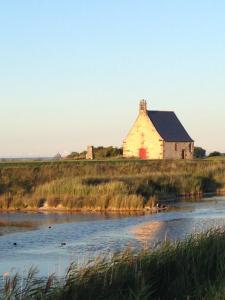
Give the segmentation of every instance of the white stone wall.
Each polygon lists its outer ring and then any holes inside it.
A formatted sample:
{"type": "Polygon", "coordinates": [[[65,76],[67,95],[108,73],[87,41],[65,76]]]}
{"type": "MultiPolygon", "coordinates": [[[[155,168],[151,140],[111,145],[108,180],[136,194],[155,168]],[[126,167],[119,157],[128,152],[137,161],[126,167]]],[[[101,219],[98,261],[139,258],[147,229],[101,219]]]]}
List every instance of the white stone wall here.
{"type": "Polygon", "coordinates": [[[163,159],[163,141],[161,137],[156,130],[148,116],[148,115],[143,112],[141,112],[138,117],[124,142],[123,147],[123,156],[128,158],[129,157],[139,157],[139,152],[140,148],[146,149],[147,153],[147,159],[163,159]]]}

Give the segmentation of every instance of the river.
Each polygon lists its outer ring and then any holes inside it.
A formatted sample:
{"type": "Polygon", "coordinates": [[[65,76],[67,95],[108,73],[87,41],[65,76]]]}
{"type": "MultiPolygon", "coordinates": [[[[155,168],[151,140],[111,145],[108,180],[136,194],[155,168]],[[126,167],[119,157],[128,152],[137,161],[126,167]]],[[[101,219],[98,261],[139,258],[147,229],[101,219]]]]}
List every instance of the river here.
{"type": "Polygon", "coordinates": [[[143,215],[138,214],[94,213],[30,213],[18,212],[0,213],[0,277],[6,272],[13,273],[17,272],[21,273],[26,272],[32,266],[37,266],[41,275],[47,275],[53,273],[59,276],[63,275],[67,267],[73,262],[81,265],[99,255],[107,255],[116,251],[129,247],[137,249],[147,245],[156,245],[166,239],[172,240],[185,238],[190,233],[203,231],[209,228],[225,224],[225,197],[212,197],[200,200],[197,202],[181,202],[172,204],[169,210],[164,212],[151,214],[148,213],[143,215]]]}

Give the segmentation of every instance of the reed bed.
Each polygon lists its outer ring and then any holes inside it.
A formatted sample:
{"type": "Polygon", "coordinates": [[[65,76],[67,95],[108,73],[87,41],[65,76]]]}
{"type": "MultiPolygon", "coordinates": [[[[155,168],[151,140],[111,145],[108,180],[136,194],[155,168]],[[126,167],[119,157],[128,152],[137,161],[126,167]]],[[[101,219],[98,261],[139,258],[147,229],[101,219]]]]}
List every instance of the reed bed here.
{"type": "Polygon", "coordinates": [[[216,192],[225,189],[225,160],[162,161],[118,161],[95,161],[91,162],[83,161],[42,162],[40,163],[0,164],[0,209],[38,208],[47,204],[50,207],[56,207],[61,206],[70,209],[105,209],[134,210],[143,209],[151,197],[161,198],[175,197],[183,195],[190,196],[200,195],[207,192],[216,192]]]}
{"type": "Polygon", "coordinates": [[[52,205],[56,206],[60,204],[64,207],[74,209],[97,209],[101,210],[110,209],[139,209],[143,208],[144,204],[144,200],[141,196],[134,194],[130,186],[118,181],[113,181],[105,183],[94,185],[85,184],[80,180],[76,178],[67,178],[63,179],[55,180],[51,182],[38,187],[33,195],[35,198],[40,197],[46,201],[47,205],[51,207],[52,205]],[[55,199],[57,201],[55,204],[55,199]]]}
{"type": "Polygon", "coordinates": [[[183,241],[172,242],[166,241],[155,249],[145,249],[137,253],[130,250],[115,254],[111,257],[99,258],[90,262],[84,267],[78,268],[75,264],[71,265],[65,277],[60,279],[52,275],[47,278],[39,279],[37,272],[33,267],[28,273],[27,277],[22,280],[18,274],[14,275],[7,274],[4,278],[4,287],[1,292],[1,299],[50,299],[59,300],[63,299],[72,300],[89,300],[93,299],[98,300],[118,300],[125,299],[136,300],[159,299],[167,300],[178,299],[224,299],[225,283],[225,228],[217,228],[207,232],[190,236],[183,241]]]}

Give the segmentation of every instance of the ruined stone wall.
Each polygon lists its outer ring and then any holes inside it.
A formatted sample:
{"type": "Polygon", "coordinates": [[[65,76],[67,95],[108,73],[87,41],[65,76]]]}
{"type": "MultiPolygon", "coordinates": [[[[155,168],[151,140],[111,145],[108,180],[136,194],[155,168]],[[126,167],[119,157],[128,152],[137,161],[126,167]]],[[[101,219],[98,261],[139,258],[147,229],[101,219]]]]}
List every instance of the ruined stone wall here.
{"type": "Polygon", "coordinates": [[[184,142],[164,142],[164,158],[167,159],[182,159],[183,157],[183,153],[182,153],[184,150],[184,159],[193,159],[194,145],[194,143],[184,142]]]}
{"type": "Polygon", "coordinates": [[[87,150],[86,157],[87,160],[93,160],[95,158],[94,155],[94,147],[92,146],[87,146],[87,150]]]}
{"type": "Polygon", "coordinates": [[[146,149],[147,155],[147,159],[163,159],[163,142],[160,135],[159,135],[148,116],[144,113],[140,113],[138,117],[124,142],[123,147],[123,157],[139,157],[139,152],[141,148],[146,149]]]}

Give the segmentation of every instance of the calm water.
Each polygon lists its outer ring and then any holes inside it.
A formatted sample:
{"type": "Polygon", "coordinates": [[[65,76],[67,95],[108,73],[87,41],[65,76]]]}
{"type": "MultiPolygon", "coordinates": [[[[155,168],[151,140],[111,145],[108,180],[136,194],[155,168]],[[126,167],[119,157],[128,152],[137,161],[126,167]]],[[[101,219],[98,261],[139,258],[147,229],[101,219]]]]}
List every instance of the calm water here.
{"type": "Polygon", "coordinates": [[[15,226],[0,226],[0,277],[5,272],[13,272],[17,271],[22,272],[28,270],[30,266],[38,266],[41,275],[46,275],[54,272],[58,275],[63,275],[70,263],[74,261],[81,264],[94,257],[102,253],[106,255],[129,246],[136,248],[142,247],[147,244],[153,245],[158,243],[166,238],[171,239],[183,238],[192,232],[201,231],[214,226],[221,225],[225,225],[225,197],[215,197],[195,202],[185,202],[174,204],[170,211],[155,214],[137,215],[113,214],[96,214],[36,213],[0,213],[0,224],[15,226]],[[61,245],[61,243],[66,243],[66,245],[61,245]]]}

